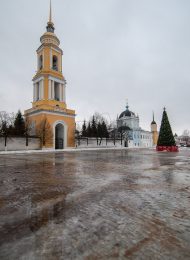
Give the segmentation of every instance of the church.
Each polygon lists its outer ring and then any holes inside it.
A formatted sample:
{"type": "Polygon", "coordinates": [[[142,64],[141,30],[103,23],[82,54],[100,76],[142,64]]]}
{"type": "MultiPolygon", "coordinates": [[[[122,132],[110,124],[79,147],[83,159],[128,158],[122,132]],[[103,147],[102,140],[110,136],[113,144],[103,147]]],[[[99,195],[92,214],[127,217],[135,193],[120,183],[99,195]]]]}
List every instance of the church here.
{"type": "Polygon", "coordinates": [[[151,131],[147,131],[142,129],[139,125],[139,116],[137,115],[133,112],[129,110],[129,106],[127,102],[126,108],[120,115],[117,119],[117,128],[119,133],[122,134],[124,142],[123,144],[125,147],[138,148],[146,148],[155,146],[157,143],[158,136],[157,125],[155,121],[154,120],[154,114],[153,116],[153,120],[151,124],[151,131]]]}
{"type": "Polygon", "coordinates": [[[37,71],[33,78],[33,97],[32,108],[25,111],[25,117],[30,123],[30,132],[34,135],[42,136],[42,147],[54,149],[62,149],[75,146],[75,111],[67,108],[66,99],[66,82],[62,70],[62,60],[63,52],[60,46],[60,42],[58,38],[54,33],[55,29],[52,20],[52,14],[51,3],[50,8],[49,20],[47,24],[46,31],[40,38],[41,45],[37,50],[37,71]]]}

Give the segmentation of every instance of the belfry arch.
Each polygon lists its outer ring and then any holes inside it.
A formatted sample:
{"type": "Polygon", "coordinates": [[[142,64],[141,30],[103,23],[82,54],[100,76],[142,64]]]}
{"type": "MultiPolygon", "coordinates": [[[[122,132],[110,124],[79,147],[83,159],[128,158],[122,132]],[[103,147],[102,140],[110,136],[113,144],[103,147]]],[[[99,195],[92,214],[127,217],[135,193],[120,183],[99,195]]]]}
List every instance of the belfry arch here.
{"type": "Polygon", "coordinates": [[[58,71],[58,57],[55,55],[53,55],[52,60],[52,69],[58,71]]]}
{"type": "Polygon", "coordinates": [[[58,121],[54,123],[54,148],[57,149],[63,149],[67,147],[67,124],[66,126],[65,122],[62,121],[58,121]]]}

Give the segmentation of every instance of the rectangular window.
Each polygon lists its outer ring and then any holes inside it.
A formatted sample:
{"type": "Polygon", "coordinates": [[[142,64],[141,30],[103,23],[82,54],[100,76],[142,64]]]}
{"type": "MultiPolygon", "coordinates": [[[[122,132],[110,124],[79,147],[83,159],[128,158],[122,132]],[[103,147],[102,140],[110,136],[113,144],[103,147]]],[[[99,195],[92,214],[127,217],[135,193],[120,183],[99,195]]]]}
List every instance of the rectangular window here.
{"type": "Polygon", "coordinates": [[[55,100],[60,101],[60,94],[59,87],[59,83],[55,82],[54,85],[54,86],[55,100]]]}

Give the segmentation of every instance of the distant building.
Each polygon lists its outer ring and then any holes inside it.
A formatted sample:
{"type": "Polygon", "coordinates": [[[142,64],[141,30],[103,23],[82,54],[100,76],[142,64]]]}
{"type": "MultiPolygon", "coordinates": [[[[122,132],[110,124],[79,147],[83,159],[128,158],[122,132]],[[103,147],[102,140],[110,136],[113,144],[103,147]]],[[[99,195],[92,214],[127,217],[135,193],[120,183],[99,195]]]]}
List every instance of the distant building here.
{"type": "Polygon", "coordinates": [[[41,44],[37,51],[37,71],[33,79],[33,97],[32,108],[25,111],[25,117],[29,119],[32,127],[31,131],[34,135],[41,131],[40,135],[45,135],[45,132],[49,131],[47,141],[42,145],[47,148],[62,149],[68,147],[75,147],[75,111],[67,108],[66,101],[66,96],[65,89],[67,84],[62,72],[62,59],[63,51],[59,46],[60,42],[54,32],[55,29],[52,21],[51,6],[50,7],[50,17],[46,27],[47,31],[40,37],[41,44]]]}
{"type": "MultiPolygon", "coordinates": [[[[140,148],[145,147],[152,147],[154,143],[153,140],[153,132],[150,132],[142,129],[139,125],[139,116],[137,115],[133,112],[129,110],[129,107],[127,103],[125,111],[123,111],[117,119],[117,133],[122,137],[123,141],[123,145],[126,147],[140,148]]],[[[155,127],[154,130],[156,129],[155,127]]]]}
{"type": "Polygon", "coordinates": [[[190,136],[189,135],[185,135],[177,136],[175,133],[174,137],[176,142],[176,145],[184,147],[188,146],[186,147],[190,147],[190,136]]]}

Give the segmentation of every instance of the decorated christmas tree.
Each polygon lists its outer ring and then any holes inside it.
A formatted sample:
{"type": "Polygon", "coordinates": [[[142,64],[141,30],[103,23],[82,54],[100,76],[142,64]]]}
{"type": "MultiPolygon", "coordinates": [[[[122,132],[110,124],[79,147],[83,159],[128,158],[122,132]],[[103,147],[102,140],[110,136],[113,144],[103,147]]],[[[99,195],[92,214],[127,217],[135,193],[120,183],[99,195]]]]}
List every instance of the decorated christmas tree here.
{"type": "Polygon", "coordinates": [[[165,107],[164,109],[161,124],[158,141],[157,146],[157,150],[160,151],[165,151],[163,150],[170,151],[178,151],[178,146],[177,148],[176,144],[172,131],[168,118],[167,113],[165,107]]]}

